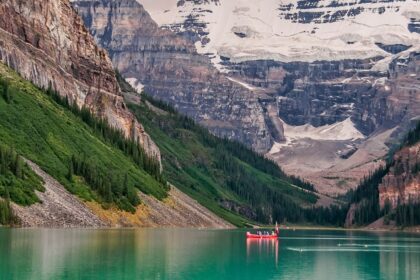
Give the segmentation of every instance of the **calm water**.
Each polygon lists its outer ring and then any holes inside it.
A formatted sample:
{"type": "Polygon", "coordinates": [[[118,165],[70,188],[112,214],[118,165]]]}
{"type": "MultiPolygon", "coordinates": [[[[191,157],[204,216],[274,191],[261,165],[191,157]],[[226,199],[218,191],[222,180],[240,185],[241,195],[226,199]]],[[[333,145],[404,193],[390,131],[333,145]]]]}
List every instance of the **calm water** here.
{"type": "Polygon", "coordinates": [[[0,279],[171,279],[370,279],[420,279],[420,235],[326,231],[282,231],[279,241],[246,241],[243,230],[222,231],[170,229],[110,230],[56,230],[10,229],[0,228],[0,279]]]}

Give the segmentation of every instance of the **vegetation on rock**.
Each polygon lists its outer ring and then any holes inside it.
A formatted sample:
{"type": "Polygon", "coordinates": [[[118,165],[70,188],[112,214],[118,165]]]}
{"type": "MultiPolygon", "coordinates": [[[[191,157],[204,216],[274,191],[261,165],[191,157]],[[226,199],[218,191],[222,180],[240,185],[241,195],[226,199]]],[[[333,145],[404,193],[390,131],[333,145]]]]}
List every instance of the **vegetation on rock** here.
{"type": "MultiPolygon", "coordinates": [[[[95,118],[85,109],[79,109],[54,93],[51,89],[43,90],[24,80],[3,64],[0,64],[0,93],[2,93],[0,100],[0,144],[12,147],[20,155],[34,162],[65,186],[69,191],[85,200],[95,200],[107,207],[109,199],[87,180],[85,173],[75,174],[74,178],[69,178],[69,167],[72,163],[72,156],[84,156],[91,166],[100,167],[101,174],[106,174],[107,178],[113,178],[112,184],[117,185],[120,189],[125,181],[131,193],[125,194],[116,190],[112,192],[112,202],[121,208],[130,211],[138,204],[138,200],[132,198],[134,188],[163,200],[167,195],[168,189],[160,172],[160,166],[156,159],[147,157],[142,149],[132,141],[124,138],[121,132],[112,128],[103,121],[95,118]],[[10,94],[10,98],[4,95],[5,90],[10,94]]],[[[9,193],[13,201],[13,192],[9,193]]]]}
{"type": "Polygon", "coordinates": [[[314,206],[318,198],[312,185],[296,177],[288,176],[272,161],[246,147],[238,142],[219,138],[208,132],[208,130],[197,124],[191,119],[179,113],[169,105],[143,94],[141,104],[129,104],[130,109],[134,112],[161,150],[165,177],[173,184],[211,210],[232,223],[241,226],[251,221],[263,224],[278,222],[327,224],[334,225],[340,225],[344,218],[346,210],[339,207],[331,208],[319,208],[314,206]]]}

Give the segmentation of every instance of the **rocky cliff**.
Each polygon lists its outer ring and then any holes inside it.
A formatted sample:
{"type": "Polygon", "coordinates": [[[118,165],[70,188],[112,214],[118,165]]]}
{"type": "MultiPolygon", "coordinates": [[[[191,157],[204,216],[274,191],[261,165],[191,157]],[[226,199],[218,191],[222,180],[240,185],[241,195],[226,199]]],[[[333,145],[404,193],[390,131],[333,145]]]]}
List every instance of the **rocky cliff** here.
{"type": "Polygon", "coordinates": [[[73,1],[75,8],[83,18],[85,23],[99,44],[109,51],[114,65],[133,86],[173,105],[181,112],[193,118],[210,129],[214,133],[220,136],[238,140],[261,152],[265,152],[273,145],[273,139],[278,141],[282,140],[281,125],[273,124],[270,120],[270,113],[259,103],[268,98],[265,94],[252,92],[245,86],[232,81],[214,67],[207,56],[198,54],[193,43],[183,37],[166,30],[161,29],[139,3],[134,0],[120,0],[116,1],[104,0],[94,1],[73,1]]]}
{"type": "Polygon", "coordinates": [[[383,209],[387,203],[391,209],[396,208],[399,204],[420,203],[420,142],[412,146],[405,147],[394,155],[394,163],[389,172],[383,179],[382,183],[379,187],[379,200],[380,208],[383,209]]]}
{"type": "Polygon", "coordinates": [[[46,88],[51,86],[72,102],[76,102],[80,107],[84,106],[88,108],[98,116],[107,119],[109,123],[115,127],[124,131],[127,136],[139,141],[150,155],[161,157],[158,148],[129,111],[127,110],[120,91],[111,62],[106,52],[97,46],[93,38],[84,26],[82,21],[71,6],[69,0],[30,0],[24,1],[10,0],[0,2],[0,60],[40,87],[46,88]]]}
{"type": "Polygon", "coordinates": [[[134,85],[174,105],[182,112],[192,116],[217,134],[236,139],[273,158],[289,173],[302,176],[314,183],[320,191],[332,194],[343,193],[356,186],[361,178],[380,165],[390,143],[406,132],[411,119],[420,115],[418,87],[418,43],[420,39],[415,25],[420,16],[420,10],[414,1],[346,1],[342,3],[328,0],[314,1],[266,1],[259,3],[246,0],[214,1],[140,0],[152,17],[133,1],[92,1],[78,1],[74,4],[98,42],[110,52],[113,62],[134,85]]]}

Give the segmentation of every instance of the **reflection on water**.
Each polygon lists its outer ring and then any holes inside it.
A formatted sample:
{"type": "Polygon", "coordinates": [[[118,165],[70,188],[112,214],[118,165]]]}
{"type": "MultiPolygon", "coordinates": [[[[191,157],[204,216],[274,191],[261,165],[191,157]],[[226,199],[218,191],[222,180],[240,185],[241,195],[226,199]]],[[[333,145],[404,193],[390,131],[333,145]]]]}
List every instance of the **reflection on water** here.
{"type": "Polygon", "coordinates": [[[282,231],[280,240],[245,239],[245,231],[239,230],[225,231],[209,230],[159,229],[120,230],[78,230],[8,229],[0,228],[0,279],[176,279],[340,279],[417,279],[420,274],[420,240],[417,235],[360,233],[348,232],[282,231]]]}
{"type": "Polygon", "coordinates": [[[246,244],[247,258],[248,262],[256,256],[275,256],[272,258],[274,262],[276,267],[278,267],[279,245],[279,240],[277,239],[246,239],[246,244]]]}

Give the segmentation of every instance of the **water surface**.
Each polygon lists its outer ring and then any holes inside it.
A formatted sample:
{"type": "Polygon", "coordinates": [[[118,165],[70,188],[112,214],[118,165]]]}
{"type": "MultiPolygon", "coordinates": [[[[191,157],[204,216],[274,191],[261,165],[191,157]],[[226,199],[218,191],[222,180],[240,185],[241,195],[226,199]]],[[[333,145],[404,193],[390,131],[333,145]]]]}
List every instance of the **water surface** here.
{"type": "Polygon", "coordinates": [[[53,229],[14,229],[0,228],[0,279],[156,279],[334,279],[420,279],[420,236],[400,233],[379,233],[332,231],[282,231],[280,240],[246,240],[243,230],[140,229],[133,230],[53,229]]]}

